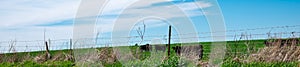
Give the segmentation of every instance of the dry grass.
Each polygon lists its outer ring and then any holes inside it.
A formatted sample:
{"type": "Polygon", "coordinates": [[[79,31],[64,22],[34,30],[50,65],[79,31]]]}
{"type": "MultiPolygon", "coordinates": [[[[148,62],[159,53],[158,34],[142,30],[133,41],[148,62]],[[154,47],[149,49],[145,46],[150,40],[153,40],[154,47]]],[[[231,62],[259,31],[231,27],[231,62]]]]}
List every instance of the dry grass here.
{"type": "Polygon", "coordinates": [[[51,61],[73,61],[74,57],[73,59],[73,56],[64,52],[60,52],[54,56],[53,57],[52,59],[51,57],[51,61]]]}
{"type": "Polygon", "coordinates": [[[110,63],[110,64],[115,62],[116,60],[117,62],[117,58],[115,53],[113,53],[113,50],[109,48],[102,48],[104,49],[100,49],[99,52],[98,50],[99,54],[98,56],[100,61],[106,63],[110,63]]]}
{"type": "Polygon", "coordinates": [[[270,62],[283,62],[296,61],[300,61],[300,47],[298,46],[294,46],[286,47],[288,46],[282,47],[273,46],[271,47],[266,47],[262,49],[257,53],[253,54],[250,55],[249,60],[250,61],[255,61],[270,62]]]}
{"type": "MultiPolygon", "coordinates": [[[[182,48],[180,57],[184,59],[187,59],[193,61],[199,61],[197,60],[202,59],[198,56],[202,53],[199,53],[199,48],[196,48],[196,46],[191,46],[187,47],[184,47],[182,48]]],[[[202,49],[201,47],[200,49],[202,49]]]]}
{"type": "Polygon", "coordinates": [[[201,66],[202,67],[209,67],[209,62],[199,61],[198,64],[199,67],[201,66]]]}
{"type": "Polygon", "coordinates": [[[180,55],[179,55],[181,62],[188,62],[194,64],[201,65],[202,66],[206,66],[207,63],[206,62],[198,61],[202,59],[203,58],[199,56],[203,56],[202,53],[203,55],[202,50],[203,52],[203,47],[197,44],[197,45],[186,46],[182,46],[180,51],[180,55]]]}
{"type": "Polygon", "coordinates": [[[256,53],[250,55],[248,59],[248,62],[258,61],[265,62],[287,62],[296,61],[300,61],[300,47],[295,45],[297,41],[288,41],[284,42],[284,43],[283,47],[282,44],[281,40],[276,40],[276,42],[273,42],[271,45],[273,46],[263,48],[261,49],[256,53]]]}
{"type": "Polygon", "coordinates": [[[46,61],[51,58],[49,56],[51,55],[49,53],[45,53],[40,55],[39,55],[34,58],[34,61],[38,63],[41,63],[46,61]]]}

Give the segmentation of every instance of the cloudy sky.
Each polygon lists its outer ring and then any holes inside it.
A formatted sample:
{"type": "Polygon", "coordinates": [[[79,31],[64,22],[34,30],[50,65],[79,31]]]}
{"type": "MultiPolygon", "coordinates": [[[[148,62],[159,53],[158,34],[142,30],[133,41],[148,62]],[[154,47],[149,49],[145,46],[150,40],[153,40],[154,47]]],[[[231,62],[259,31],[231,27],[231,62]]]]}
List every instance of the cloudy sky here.
{"type": "MultiPolygon", "coordinates": [[[[73,37],[73,23],[75,19],[82,18],[96,17],[101,21],[97,21],[97,31],[102,33],[103,37],[109,37],[109,33],[113,30],[114,23],[117,19],[121,19],[127,22],[126,20],[135,18],[144,17],[140,15],[142,14],[151,15],[155,14],[164,15],[166,20],[175,20],[179,19],[183,17],[188,17],[195,25],[197,32],[210,32],[209,24],[206,20],[204,14],[213,15],[214,13],[202,11],[201,9],[208,9],[212,7],[217,7],[213,3],[202,1],[196,1],[188,0],[180,1],[176,0],[176,1],[169,0],[165,1],[161,0],[155,0],[151,2],[142,2],[137,4],[133,7],[129,7],[139,0],[110,0],[105,4],[107,5],[101,15],[89,15],[80,17],[76,17],[79,7],[81,3],[81,0],[2,0],[0,3],[0,18],[1,22],[0,27],[0,41],[17,40],[43,40],[43,36],[44,28],[46,31],[46,39],[68,39],[73,37]],[[181,9],[180,11],[172,8],[177,7],[181,9]],[[148,11],[150,10],[159,11],[154,13],[148,11]],[[126,8],[129,12],[122,13],[126,8]],[[196,3],[200,4],[201,8],[197,7],[196,3]],[[177,13],[181,11],[185,12],[183,14],[177,13]]],[[[226,29],[230,30],[250,28],[267,27],[273,26],[296,25],[300,23],[300,19],[298,19],[300,16],[300,1],[296,0],[218,0],[218,3],[222,12],[224,16],[225,20],[226,29]]],[[[150,19],[143,22],[146,23],[148,32],[144,34],[158,35],[161,34],[166,34],[168,24],[161,20],[154,19],[150,19]]],[[[134,30],[132,35],[137,35],[134,30]]],[[[138,23],[137,26],[138,26],[142,23],[138,23]]],[[[264,33],[266,31],[259,31],[264,33]]],[[[299,30],[298,28],[293,30],[299,30]]],[[[257,33],[256,31],[251,33],[257,33]]],[[[94,5],[89,5],[92,7],[94,5]]]]}

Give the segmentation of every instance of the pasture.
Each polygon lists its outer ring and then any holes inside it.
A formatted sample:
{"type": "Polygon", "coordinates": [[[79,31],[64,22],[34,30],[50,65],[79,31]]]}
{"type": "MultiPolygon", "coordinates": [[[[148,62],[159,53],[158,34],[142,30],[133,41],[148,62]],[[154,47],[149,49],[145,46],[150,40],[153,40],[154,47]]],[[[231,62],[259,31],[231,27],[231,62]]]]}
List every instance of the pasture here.
{"type": "MultiPolygon", "coordinates": [[[[226,44],[226,53],[225,57],[223,61],[222,67],[260,67],[268,66],[275,67],[297,67],[299,63],[299,60],[281,61],[269,61],[265,60],[257,61],[251,61],[248,59],[253,59],[251,54],[255,54],[258,53],[262,51],[262,49],[267,48],[264,42],[267,40],[244,40],[240,41],[227,41],[226,44]]],[[[113,47],[97,48],[97,52],[98,60],[100,60],[94,63],[99,63],[100,66],[110,67],[131,66],[150,66],[153,64],[160,64],[156,66],[163,67],[185,66],[187,66],[191,64],[190,62],[180,62],[179,60],[180,58],[172,48],[171,50],[171,54],[169,58],[167,59],[152,58],[149,56],[156,56],[155,54],[151,54],[151,51],[140,51],[139,46],[128,46],[133,54],[134,57],[139,59],[141,60],[133,61],[128,61],[126,64],[119,62],[113,53],[113,47]],[[163,60],[162,62],[158,63],[153,61],[154,60],[163,60]]],[[[12,53],[0,54],[0,67],[27,67],[27,66],[31,67],[50,66],[66,67],[75,66],[73,54],[72,54],[71,50],[57,50],[53,51],[50,51],[51,55],[52,55],[51,59],[44,60],[40,61],[37,61],[36,58],[45,54],[45,51],[29,52],[12,53]]],[[[201,66],[205,66],[207,65],[210,58],[209,57],[212,42],[198,42],[196,43],[188,43],[178,44],[180,43],[171,44],[171,47],[175,47],[180,45],[185,46],[193,45],[197,45],[201,44],[203,47],[203,55],[201,59],[196,63],[196,65],[201,66]],[[190,44],[188,45],[185,44],[190,44]]],[[[297,51],[300,49],[295,49],[295,51],[297,51]]],[[[278,48],[279,51],[282,48],[278,48]]],[[[167,54],[167,51],[165,51],[165,54],[167,54]]],[[[298,52],[293,52],[293,53],[297,53],[298,52]]],[[[289,49],[291,48],[286,48],[289,49]]],[[[80,49],[83,50],[85,49],[80,49]]]]}

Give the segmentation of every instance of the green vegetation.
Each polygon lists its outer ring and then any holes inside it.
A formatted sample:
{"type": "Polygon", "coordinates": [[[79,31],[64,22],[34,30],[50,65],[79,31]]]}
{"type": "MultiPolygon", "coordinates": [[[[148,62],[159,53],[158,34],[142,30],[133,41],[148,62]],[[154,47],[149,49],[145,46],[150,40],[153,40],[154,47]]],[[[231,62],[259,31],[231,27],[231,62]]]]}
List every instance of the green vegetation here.
{"type": "Polygon", "coordinates": [[[6,62],[0,63],[0,67],[69,67],[73,66],[73,63],[70,61],[58,61],[50,62],[38,63],[31,61],[23,61],[25,62],[14,63],[6,62]]]}
{"type": "Polygon", "coordinates": [[[222,67],[298,67],[299,62],[268,62],[270,63],[264,62],[257,62],[245,63],[237,62],[230,60],[226,61],[222,64],[222,67]]]}
{"type": "MultiPolygon", "coordinates": [[[[264,42],[266,40],[245,40],[243,41],[227,41],[226,44],[227,51],[224,62],[221,66],[224,67],[276,67],[296,67],[298,66],[298,62],[293,62],[295,61],[289,62],[248,62],[250,63],[242,62],[238,62],[233,60],[232,58],[246,56],[252,53],[256,52],[261,48],[265,47],[264,42]]],[[[53,60],[53,59],[43,62],[36,62],[32,59],[46,52],[42,51],[38,51],[36,52],[26,52],[16,53],[0,54],[1,59],[0,60],[0,67],[50,67],[68,67],[73,66],[76,64],[72,61],[68,60],[53,60]],[[12,61],[6,61],[11,59],[14,58],[14,60],[12,61]]],[[[106,67],[112,67],[133,66],[148,66],[153,67],[150,65],[160,64],[155,66],[164,67],[169,67],[184,66],[188,66],[193,63],[187,62],[183,62],[179,63],[179,58],[174,51],[174,50],[171,49],[171,54],[170,58],[161,62],[155,62],[158,60],[163,60],[159,58],[153,58],[149,59],[151,55],[155,57],[155,53],[154,55],[149,52],[136,53],[139,47],[135,46],[130,46],[129,48],[135,57],[141,59],[137,61],[128,61],[126,64],[122,64],[122,63],[118,61],[110,62],[98,62],[102,65],[106,67]]],[[[190,45],[195,45],[199,44],[203,45],[204,51],[204,55],[202,59],[201,58],[201,62],[208,62],[209,58],[210,49],[211,49],[212,42],[202,42],[198,43],[172,44],[171,47],[181,45],[185,46],[190,45]]],[[[51,55],[60,57],[60,55],[64,56],[62,55],[70,54],[70,50],[58,50],[54,51],[50,51],[51,55]]],[[[105,48],[107,50],[107,51],[103,53],[107,53],[107,55],[111,55],[112,53],[112,48],[105,48]]],[[[104,49],[104,48],[96,48],[100,51],[104,49]]],[[[109,58],[111,57],[106,57],[109,58]]],[[[115,59],[117,58],[112,58],[115,59]]]]}

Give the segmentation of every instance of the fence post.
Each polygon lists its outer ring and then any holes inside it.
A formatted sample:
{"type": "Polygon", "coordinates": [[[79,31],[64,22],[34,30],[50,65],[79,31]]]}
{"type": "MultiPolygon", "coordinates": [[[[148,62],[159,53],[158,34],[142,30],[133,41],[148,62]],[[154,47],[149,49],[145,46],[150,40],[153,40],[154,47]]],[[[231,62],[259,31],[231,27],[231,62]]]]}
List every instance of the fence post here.
{"type": "Polygon", "coordinates": [[[234,51],[234,57],[236,57],[237,47],[237,39],[238,41],[237,36],[235,33],[234,40],[235,41],[234,48],[235,46],[234,51]]]}
{"type": "Polygon", "coordinates": [[[48,42],[46,41],[45,40],[46,52],[49,53],[48,42]]]}
{"type": "Polygon", "coordinates": [[[73,56],[72,43],[73,45],[72,40],[71,38],[69,41],[70,48],[69,46],[69,51],[72,56],[73,56]]]}
{"type": "Polygon", "coordinates": [[[46,57],[47,59],[45,60],[51,59],[51,55],[49,51],[49,50],[48,46],[49,48],[48,43],[49,42],[45,41],[46,51],[46,57]]]}
{"type": "Polygon", "coordinates": [[[48,46],[49,50],[51,50],[50,46],[51,48],[51,42],[49,38],[48,41],[48,46]]]}
{"type": "Polygon", "coordinates": [[[170,56],[170,48],[171,36],[171,24],[169,27],[169,34],[168,47],[168,59],[170,56]]]}

